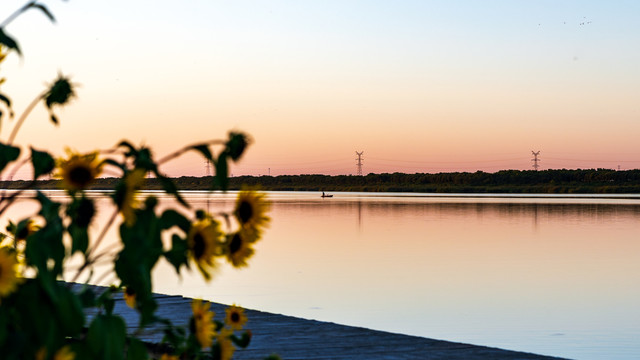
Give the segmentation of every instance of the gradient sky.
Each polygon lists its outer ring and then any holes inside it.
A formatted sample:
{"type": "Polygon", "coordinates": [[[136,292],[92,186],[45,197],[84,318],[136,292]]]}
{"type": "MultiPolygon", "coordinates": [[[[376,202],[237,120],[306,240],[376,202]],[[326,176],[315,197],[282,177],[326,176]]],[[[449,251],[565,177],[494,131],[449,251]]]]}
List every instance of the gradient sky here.
{"type": "MultiPolygon", "coordinates": [[[[355,151],[364,151],[363,173],[395,172],[490,171],[531,168],[531,150],[541,151],[541,168],[640,168],[640,1],[470,1],[341,1],[240,1],[46,1],[58,23],[50,24],[42,14],[34,10],[10,24],[5,30],[19,40],[25,57],[9,56],[0,67],[0,74],[8,79],[1,89],[13,99],[18,114],[60,70],[78,84],[78,98],[59,114],[61,127],[51,125],[44,110],[34,111],[15,142],[62,154],[65,145],[83,151],[110,148],[122,139],[151,146],[158,157],[195,141],[225,137],[228,130],[237,129],[250,133],[255,141],[239,165],[232,167],[233,175],[321,173],[326,174],[355,174],[355,151]]],[[[188,155],[163,168],[169,176],[206,174],[203,160],[188,155]]],[[[0,9],[3,18],[24,2],[3,0],[0,9]]],[[[14,122],[4,120],[0,136],[5,141],[14,122]]]]}

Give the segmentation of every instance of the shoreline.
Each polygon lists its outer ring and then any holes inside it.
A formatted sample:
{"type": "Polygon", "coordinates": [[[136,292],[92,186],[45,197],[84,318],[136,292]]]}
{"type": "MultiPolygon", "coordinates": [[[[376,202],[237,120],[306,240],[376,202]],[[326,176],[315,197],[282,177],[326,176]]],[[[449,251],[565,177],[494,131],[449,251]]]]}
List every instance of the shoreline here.
{"type": "MultiPolygon", "coordinates": [[[[251,309],[244,309],[249,319],[246,327],[252,331],[252,339],[248,349],[238,349],[234,354],[234,359],[260,359],[272,354],[278,354],[283,359],[354,359],[398,359],[507,360],[555,360],[563,358],[462,343],[431,339],[423,337],[399,334],[314,320],[310,320],[279,314],[270,313],[251,309]]],[[[165,295],[155,293],[154,297],[158,303],[158,316],[168,318],[176,325],[187,325],[191,311],[191,298],[174,295],[165,295]]],[[[126,306],[123,298],[116,298],[114,312],[124,318],[130,333],[137,330],[138,313],[126,306]]],[[[143,332],[140,339],[151,344],[158,344],[164,335],[161,327],[152,327],[143,332]]],[[[212,310],[219,316],[223,314],[227,305],[212,302],[212,310]]],[[[99,291],[105,287],[88,285],[99,291]]],[[[84,284],[72,284],[75,290],[84,284]]]]}

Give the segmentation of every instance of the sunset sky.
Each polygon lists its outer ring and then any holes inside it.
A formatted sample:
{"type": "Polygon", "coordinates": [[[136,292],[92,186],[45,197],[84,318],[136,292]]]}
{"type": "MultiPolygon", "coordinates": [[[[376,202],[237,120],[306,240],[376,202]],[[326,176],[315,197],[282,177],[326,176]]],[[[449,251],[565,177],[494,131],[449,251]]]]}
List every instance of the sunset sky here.
{"type": "MultiPolygon", "coordinates": [[[[0,90],[12,98],[17,114],[61,71],[79,85],[74,103],[59,113],[61,126],[53,127],[41,106],[32,114],[15,141],[26,148],[30,145],[61,155],[66,145],[83,152],[111,147],[122,139],[151,146],[159,157],[192,142],[225,137],[228,130],[242,130],[252,135],[254,143],[240,163],[232,168],[233,175],[322,173],[327,174],[355,174],[357,151],[364,151],[363,173],[399,172],[496,171],[503,169],[532,169],[531,150],[540,151],[541,168],[640,168],[640,1],[624,1],[471,1],[390,1],[300,0],[278,1],[146,1],[105,0],[99,1],[45,1],[58,21],[54,25],[35,9],[10,24],[5,31],[18,39],[25,57],[12,54],[0,66],[0,76],[8,78],[0,90]]],[[[205,175],[205,163],[197,156],[185,156],[163,168],[169,176],[205,175]]],[[[25,2],[4,0],[0,6],[3,19],[25,2]]],[[[3,120],[0,136],[5,142],[15,121],[3,120]]]]}

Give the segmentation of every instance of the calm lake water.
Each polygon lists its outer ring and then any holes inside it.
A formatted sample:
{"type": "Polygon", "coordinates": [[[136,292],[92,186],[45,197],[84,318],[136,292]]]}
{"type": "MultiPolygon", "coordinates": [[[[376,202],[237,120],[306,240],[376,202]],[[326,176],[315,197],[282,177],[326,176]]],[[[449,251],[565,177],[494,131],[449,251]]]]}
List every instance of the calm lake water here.
{"type": "MultiPolygon", "coordinates": [[[[154,271],[154,288],[157,292],[195,297],[278,313],[394,332],[578,359],[640,359],[640,198],[492,197],[488,196],[408,194],[335,193],[333,198],[321,199],[318,193],[290,192],[269,192],[272,222],[247,269],[238,270],[225,266],[211,283],[205,283],[197,273],[185,273],[180,280],[170,265],[161,262],[154,271]]],[[[185,192],[193,207],[219,211],[231,211],[236,194],[208,194],[202,192],[185,192]]],[[[96,233],[111,213],[106,197],[95,194],[101,205],[96,233]]],[[[18,208],[18,213],[28,213],[27,207],[25,200],[18,208]]],[[[112,230],[110,242],[116,238],[112,230]]]]}

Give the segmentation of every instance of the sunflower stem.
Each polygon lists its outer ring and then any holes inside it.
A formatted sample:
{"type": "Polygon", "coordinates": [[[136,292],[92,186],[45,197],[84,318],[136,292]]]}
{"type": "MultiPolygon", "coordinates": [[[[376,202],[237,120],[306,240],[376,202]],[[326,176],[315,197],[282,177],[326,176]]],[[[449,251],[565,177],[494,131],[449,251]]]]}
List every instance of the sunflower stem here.
{"type": "Polygon", "coordinates": [[[43,93],[35,98],[28,106],[22,114],[15,125],[9,138],[7,144],[10,145],[12,144],[19,130],[27,117],[43,97],[46,92],[43,92],[43,93]]]}
{"type": "Polygon", "coordinates": [[[0,199],[0,203],[7,202],[1,209],[0,207],[0,215],[2,215],[7,209],[16,199],[18,196],[22,194],[25,190],[29,190],[30,189],[36,184],[36,180],[32,180],[31,182],[16,191],[12,194],[10,196],[6,197],[4,193],[0,199]]]}
{"type": "Polygon", "coordinates": [[[29,9],[32,6],[37,2],[35,1],[29,1],[24,5],[6,18],[1,24],[0,22],[0,28],[4,28],[6,26],[10,23],[22,13],[29,9]]]}
{"type": "Polygon", "coordinates": [[[104,238],[108,230],[114,222],[120,210],[116,209],[113,213],[108,222],[104,227],[101,232],[94,245],[88,250],[87,255],[87,261],[90,265],[95,259],[90,258],[95,251],[101,242],[104,238]]]}
{"type": "Polygon", "coordinates": [[[174,152],[167,155],[158,161],[157,164],[159,165],[166,162],[178,157],[192,149],[196,146],[201,145],[220,145],[227,144],[222,140],[212,140],[204,143],[198,142],[200,143],[195,143],[184,147],[174,152]]]}

